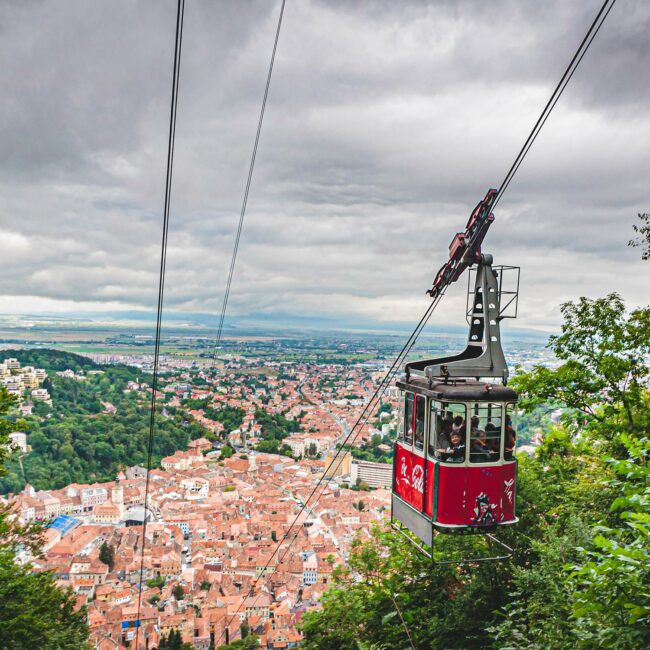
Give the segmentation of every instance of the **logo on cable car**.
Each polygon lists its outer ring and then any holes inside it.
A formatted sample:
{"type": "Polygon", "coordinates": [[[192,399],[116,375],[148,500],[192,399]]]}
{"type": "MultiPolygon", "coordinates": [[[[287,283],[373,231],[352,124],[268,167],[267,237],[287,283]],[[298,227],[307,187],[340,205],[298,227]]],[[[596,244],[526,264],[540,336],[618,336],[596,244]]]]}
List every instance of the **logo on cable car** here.
{"type": "Polygon", "coordinates": [[[490,503],[489,496],[485,493],[480,493],[476,498],[476,505],[474,509],[475,516],[471,524],[480,526],[496,524],[497,521],[492,511],[496,508],[496,505],[490,503]]]}
{"type": "Polygon", "coordinates": [[[504,480],[504,490],[510,504],[514,503],[513,502],[514,482],[514,477],[509,480],[504,480]]]}
{"type": "Polygon", "coordinates": [[[401,460],[400,475],[401,473],[401,480],[405,483],[410,486],[410,482],[407,476],[408,468],[406,462],[406,458],[403,456],[401,460]]]}
{"type": "Polygon", "coordinates": [[[413,488],[417,490],[418,492],[423,493],[424,481],[424,469],[419,465],[413,466],[412,475],[413,488]]]}

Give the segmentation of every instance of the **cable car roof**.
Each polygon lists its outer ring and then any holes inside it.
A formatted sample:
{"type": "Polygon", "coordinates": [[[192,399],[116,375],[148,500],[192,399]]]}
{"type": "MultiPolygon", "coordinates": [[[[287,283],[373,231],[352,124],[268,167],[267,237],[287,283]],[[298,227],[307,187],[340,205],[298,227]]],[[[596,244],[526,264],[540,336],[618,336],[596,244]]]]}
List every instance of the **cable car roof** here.
{"type": "Polygon", "coordinates": [[[503,385],[463,379],[455,379],[446,383],[442,380],[430,383],[426,378],[411,376],[408,382],[402,379],[397,381],[397,387],[403,390],[410,391],[428,397],[450,401],[516,402],[519,397],[513,389],[503,385]]]}

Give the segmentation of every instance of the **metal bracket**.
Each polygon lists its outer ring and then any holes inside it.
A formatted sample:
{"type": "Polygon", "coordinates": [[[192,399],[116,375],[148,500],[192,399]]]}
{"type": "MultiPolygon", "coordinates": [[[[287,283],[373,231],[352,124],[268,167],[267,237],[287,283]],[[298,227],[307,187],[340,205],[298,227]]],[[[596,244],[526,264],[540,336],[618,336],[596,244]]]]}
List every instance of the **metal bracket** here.
{"type": "Polygon", "coordinates": [[[435,564],[446,565],[459,565],[491,561],[503,561],[511,559],[514,552],[512,548],[500,540],[490,533],[486,533],[483,535],[500,548],[505,550],[506,554],[481,557],[466,558],[461,560],[435,560],[435,538],[439,535],[445,533],[434,532],[433,537],[433,546],[430,548],[422,544],[408,533],[408,529],[403,526],[401,522],[397,522],[391,518],[391,528],[401,535],[415,547],[418,551],[429,559],[435,564]]]}
{"type": "MultiPolygon", "coordinates": [[[[490,377],[499,378],[506,385],[509,374],[501,343],[500,320],[505,317],[501,307],[502,284],[492,266],[492,255],[483,254],[476,270],[474,290],[469,292],[472,302],[467,314],[470,328],[465,350],[459,354],[435,359],[417,361],[406,364],[405,368],[407,376],[414,375],[423,377],[431,381],[435,378],[451,379],[473,377],[477,379],[490,377]]],[[[508,306],[516,300],[516,292],[508,292],[508,306]]]]}

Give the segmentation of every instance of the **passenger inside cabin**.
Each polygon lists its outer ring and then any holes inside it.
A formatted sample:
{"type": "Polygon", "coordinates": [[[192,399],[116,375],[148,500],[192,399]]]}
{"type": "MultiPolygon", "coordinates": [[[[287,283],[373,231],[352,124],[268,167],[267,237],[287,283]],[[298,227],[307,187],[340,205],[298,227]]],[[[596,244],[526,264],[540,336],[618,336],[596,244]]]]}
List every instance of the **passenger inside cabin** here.
{"type": "Polygon", "coordinates": [[[487,443],[486,432],[480,429],[472,440],[470,451],[470,461],[476,463],[490,462],[493,458],[493,453],[490,449],[487,443]]]}
{"type": "Polygon", "coordinates": [[[462,416],[458,415],[454,418],[452,427],[454,432],[463,434],[462,433],[462,431],[464,423],[464,419],[462,416]]]}
{"type": "Polygon", "coordinates": [[[439,435],[438,442],[438,446],[443,449],[445,449],[451,446],[451,435],[453,431],[453,421],[450,419],[443,419],[441,425],[441,431],[439,435]]]}
{"type": "Polygon", "coordinates": [[[480,422],[480,418],[476,415],[471,417],[471,432],[474,436],[479,429],[480,422]]]}
{"type": "Polygon", "coordinates": [[[500,434],[499,427],[491,422],[486,423],[485,431],[487,440],[491,455],[491,460],[498,460],[500,449],[500,434]]]}
{"type": "Polygon", "coordinates": [[[505,436],[504,459],[507,460],[511,460],[514,458],[514,454],[516,445],[516,430],[514,429],[510,415],[507,415],[505,423],[505,436]]]}
{"type": "Polygon", "coordinates": [[[451,445],[445,449],[440,449],[438,450],[441,455],[441,459],[445,462],[463,462],[465,457],[465,447],[460,433],[451,431],[451,445]]]}

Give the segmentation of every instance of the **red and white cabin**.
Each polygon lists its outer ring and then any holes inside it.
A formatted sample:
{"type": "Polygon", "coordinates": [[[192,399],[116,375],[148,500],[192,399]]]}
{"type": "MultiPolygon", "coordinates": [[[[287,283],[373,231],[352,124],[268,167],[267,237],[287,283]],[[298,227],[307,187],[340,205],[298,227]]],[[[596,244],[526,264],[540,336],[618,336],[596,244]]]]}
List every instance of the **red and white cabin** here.
{"type": "Polygon", "coordinates": [[[486,532],[500,526],[516,524],[515,498],[517,463],[514,452],[516,437],[514,424],[517,396],[515,391],[503,385],[466,380],[431,383],[421,378],[413,377],[408,381],[396,382],[404,396],[402,421],[394,450],[394,467],[392,505],[393,518],[401,522],[426,545],[432,546],[434,530],[445,532],[486,532]],[[452,435],[457,445],[451,445],[452,435]]]}

